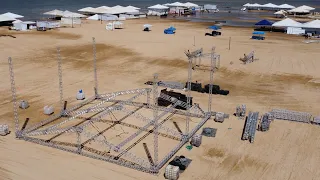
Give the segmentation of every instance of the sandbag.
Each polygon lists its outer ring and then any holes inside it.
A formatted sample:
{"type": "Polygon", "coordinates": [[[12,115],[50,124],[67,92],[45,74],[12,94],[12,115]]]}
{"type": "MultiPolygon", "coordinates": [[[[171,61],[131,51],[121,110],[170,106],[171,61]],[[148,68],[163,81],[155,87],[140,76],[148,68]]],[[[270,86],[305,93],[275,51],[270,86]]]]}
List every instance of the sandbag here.
{"type": "Polygon", "coordinates": [[[81,90],[77,93],[76,98],[78,100],[84,100],[85,99],[85,95],[83,91],[81,90]]]}
{"type": "Polygon", "coordinates": [[[23,100],[22,100],[19,105],[20,108],[23,109],[27,109],[29,107],[29,103],[27,101],[23,100]]]}
{"type": "Polygon", "coordinates": [[[44,108],[44,114],[49,115],[53,114],[54,113],[54,109],[53,106],[49,106],[47,104],[44,108]]]}

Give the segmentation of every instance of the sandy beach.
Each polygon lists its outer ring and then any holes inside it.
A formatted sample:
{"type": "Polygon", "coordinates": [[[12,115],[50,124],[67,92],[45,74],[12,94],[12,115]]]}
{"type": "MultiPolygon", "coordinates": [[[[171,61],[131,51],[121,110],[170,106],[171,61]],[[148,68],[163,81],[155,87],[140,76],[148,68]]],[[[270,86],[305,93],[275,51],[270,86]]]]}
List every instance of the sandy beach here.
{"type": "MultiPolygon", "coordinates": [[[[92,37],[96,37],[97,49],[99,91],[103,93],[149,87],[143,83],[152,79],[154,73],[159,73],[159,80],[186,82],[188,62],[184,51],[203,48],[205,52],[210,53],[212,46],[221,57],[221,67],[214,74],[214,83],[230,91],[229,96],[213,95],[213,110],[230,114],[223,124],[209,120],[204,126],[218,129],[216,138],[203,137],[203,145],[190,151],[184,147],[177,153],[192,159],[192,163],[179,178],[183,180],[279,180],[314,180],[319,179],[320,151],[320,127],[315,125],[276,120],[272,122],[270,130],[266,132],[257,132],[255,142],[251,144],[240,139],[244,122],[232,116],[237,105],[246,104],[249,111],[259,111],[261,115],[273,108],[281,108],[312,113],[316,117],[320,112],[320,57],[320,45],[315,43],[305,44],[304,38],[275,32],[267,32],[265,41],[250,40],[253,28],[222,27],[222,36],[216,37],[204,36],[208,23],[197,23],[152,19],[126,20],[123,29],[109,31],[105,30],[105,25],[95,21],[86,21],[80,26],[73,28],[62,28],[45,32],[15,32],[0,28],[0,34],[11,34],[17,38],[0,37],[0,57],[3,61],[0,65],[0,101],[0,124],[8,124],[14,132],[12,99],[7,60],[9,56],[13,59],[18,100],[28,100],[31,106],[26,110],[19,110],[20,126],[26,117],[30,117],[30,125],[46,118],[42,111],[45,105],[54,105],[56,112],[59,108],[59,91],[56,48],[61,47],[63,74],[64,97],[71,105],[77,103],[75,97],[78,90],[83,89],[87,97],[94,96],[92,37]],[[259,60],[247,65],[242,64],[238,59],[255,50],[255,55],[259,60]],[[177,29],[176,35],[164,35],[163,30],[173,24],[177,29]],[[153,25],[150,32],[142,32],[145,23],[153,25]],[[231,36],[231,47],[229,51],[229,40],[231,36]]],[[[94,179],[126,180],[137,179],[142,180],[163,179],[164,167],[157,177],[108,163],[15,139],[13,132],[9,136],[0,137],[0,180],[26,180],[43,179],[47,180],[94,179]]],[[[209,83],[209,71],[193,71],[193,80],[205,84],[209,83]]],[[[193,92],[194,102],[198,102],[203,109],[207,109],[209,95],[193,92]]],[[[171,143],[160,138],[159,149],[171,149],[171,143]]],[[[146,156],[142,149],[132,149],[137,155],[146,156]]],[[[209,64],[210,58],[201,60],[209,64]]],[[[152,136],[145,140],[152,142],[152,136]]],[[[122,137],[114,140],[119,143],[122,137]]],[[[112,136],[116,134],[116,129],[112,136]]]]}

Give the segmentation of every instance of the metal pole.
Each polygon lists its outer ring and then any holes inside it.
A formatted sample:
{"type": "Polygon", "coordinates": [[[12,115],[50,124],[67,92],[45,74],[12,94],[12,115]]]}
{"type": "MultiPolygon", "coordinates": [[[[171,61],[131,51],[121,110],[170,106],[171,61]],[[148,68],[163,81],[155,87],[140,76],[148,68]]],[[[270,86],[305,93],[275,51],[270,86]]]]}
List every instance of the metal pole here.
{"type": "Polygon", "coordinates": [[[95,88],[94,86],[95,94],[96,98],[98,98],[98,86],[97,71],[97,66],[96,51],[96,44],[94,36],[92,39],[93,43],[93,52],[94,68],[94,74],[95,88]]]}
{"type": "Polygon", "coordinates": [[[195,45],[195,35],[194,37],[194,47],[195,45]]]}
{"type": "Polygon", "coordinates": [[[65,112],[64,111],[64,107],[63,94],[63,90],[62,75],[62,69],[61,65],[62,61],[61,63],[62,59],[61,61],[60,49],[61,48],[57,47],[57,53],[58,69],[59,83],[59,87],[60,99],[61,113],[65,112]]]}
{"type": "Polygon", "coordinates": [[[231,37],[229,37],[229,51],[231,48],[231,37]]]}
{"type": "Polygon", "coordinates": [[[11,83],[11,87],[13,103],[14,118],[15,128],[16,137],[17,139],[20,135],[19,134],[19,122],[18,113],[17,100],[15,84],[13,68],[12,60],[10,56],[8,59],[9,67],[10,79],[11,83]]]}
{"type": "Polygon", "coordinates": [[[158,162],[158,117],[158,108],[157,110],[158,102],[158,74],[154,74],[153,89],[153,95],[154,107],[153,111],[154,121],[154,125],[155,129],[154,130],[154,165],[157,166],[158,162]]]}

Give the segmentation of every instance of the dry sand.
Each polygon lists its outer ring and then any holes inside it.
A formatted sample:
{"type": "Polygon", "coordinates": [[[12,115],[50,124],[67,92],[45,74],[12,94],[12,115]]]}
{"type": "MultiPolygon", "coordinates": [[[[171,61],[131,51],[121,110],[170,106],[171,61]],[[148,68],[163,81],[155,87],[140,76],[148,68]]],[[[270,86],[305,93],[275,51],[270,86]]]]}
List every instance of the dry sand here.
{"type": "MultiPolygon", "coordinates": [[[[319,60],[320,50],[319,44],[303,44],[303,38],[277,33],[267,33],[265,41],[250,40],[252,29],[225,27],[222,31],[222,37],[204,37],[206,23],[189,23],[180,21],[152,20],[131,20],[125,22],[125,30],[106,31],[105,26],[99,22],[88,21],[80,27],[55,30],[44,32],[9,32],[4,29],[0,30],[0,34],[12,34],[18,38],[0,37],[0,57],[2,61],[0,68],[1,116],[0,122],[9,124],[11,129],[14,130],[9,75],[7,61],[8,55],[13,58],[18,98],[28,100],[32,106],[28,109],[19,111],[20,119],[30,118],[30,125],[46,117],[42,113],[42,108],[49,104],[58,108],[59,97],[56,55],[56,46],[60,47],[63,60],[63,79],[65,99],[74,104],[76,91],[82,88],[88,97],[93,95],[92,49],[91,38],[96,37],[97,49],[99,89],[101,93],[146,87],[143,83],[152,79],[153,73],[159,73],[159,80],[186,82],[187,76],[187,60],[183,51],[203,47],[208,54],[212,46],[216,46],[216,52],[221,55],[221,68],[214,74],[214,81],[224,89],[230,90],[230,94],[226,96],[213,95],[213,109],[231,114],[235,111],[236,105],[244,103],[250,111],[266,112],[274,108],[286,108],[291,110],[304,111],[317,115],[320,111],[320,85],[319,60]],[[252,64],[244,65],[238,59],[253,50],[256,52],[256,57],[260,59],[252,64]],[[163,35],[163,29],[173,24],[177,29],[176,35],[163,35]],[[154,24],[151,32],[142,32],[142,26],[146,23],[154,24]],[[227,48],[231,36],[231,51],[227,48]]],[[[320,127],[312,125],[281,121],[273,121],[269,132],[257,132],[255,143],[251,144],[240,140],[243,126],[243,122],[231,116],[223,124],[215,123],[211,120],[204,126],[218,128],[216,138],[203,138],[203,146],[187,151],[184,147],[178,152],[193,160],[188,169],[181,175],[181,179],[222,180],[232,179],[291,180],[317,180],[320,175],[318,168],[320,161],[320,127]]],[[[24,180],[39,179],[129,179],[163,179],[163,169],[158,176],[153,176],[108,163],[79,156],[15,139],[13,133],[8,136],[0,138],[0,179],[24,180]]],[[[210,72],[194,71],[193,80],[208,84],[210,72]]],[[[193,93],[194,102],[199,102],[202,109],[207,109],[207,95],[193,93]]],[[[160,139],[160,149],[168,150],[172,144],[160,139]]],[[[137,154],[144,156],[142,149],[132,149],[137,154]]],[[[149,136],[147,142],[153,141],[149,136]]],[[[209,58],[201,61],[209,62],[209,58]]]]}

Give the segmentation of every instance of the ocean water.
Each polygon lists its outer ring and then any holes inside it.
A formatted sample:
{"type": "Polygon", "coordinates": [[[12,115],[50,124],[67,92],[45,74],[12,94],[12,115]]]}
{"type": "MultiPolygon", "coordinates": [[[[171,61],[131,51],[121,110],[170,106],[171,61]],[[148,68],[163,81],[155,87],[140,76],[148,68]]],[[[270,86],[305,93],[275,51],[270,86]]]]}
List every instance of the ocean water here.
{"type": "MultiPolygon", "coordinates": [[[[179,0],[167,0],[169,1],[161,0],[89,0],[91,1],[85,0],[2,0],[0,8],[0,13],[11,12],[19,14],[25,16],[25,19],[30,20],[35,20],[47,17],[43,13],[54,9],[67,10],[72,11],[76,11],[81,8],[90,6],[90,7],[122,5],[123,6],[131,5],[139,7],[143,10],[146,10],[147,7],[152,5],[170,3],[174,2],[179,0]]],[[[207,4],[216,4],[221,12],[219,13],[207,15],[206,14],[190,18],[190,20],[199,21],[208,21],[221,20],[226,19],[229,23],[231,22],[234,24],[247,20],[249,21],[253,21],[261,19],[260,16],[270,15],[270,13],[260,12],[262,13],[244,13],[239,11],[243,4],[248,3],[256,3],[263,4],[268,3],[281,4],[285,4],[283,3],[294,5],[294,6],[307,5],[315,7],[317,11],[320,11],[320,0],[192,0],[180,0],[180,2],[185,2],[189,1],[200,5],[207,4]],[[234,16],[238,18],[237,22],[230,21],[234,16]]]]}

